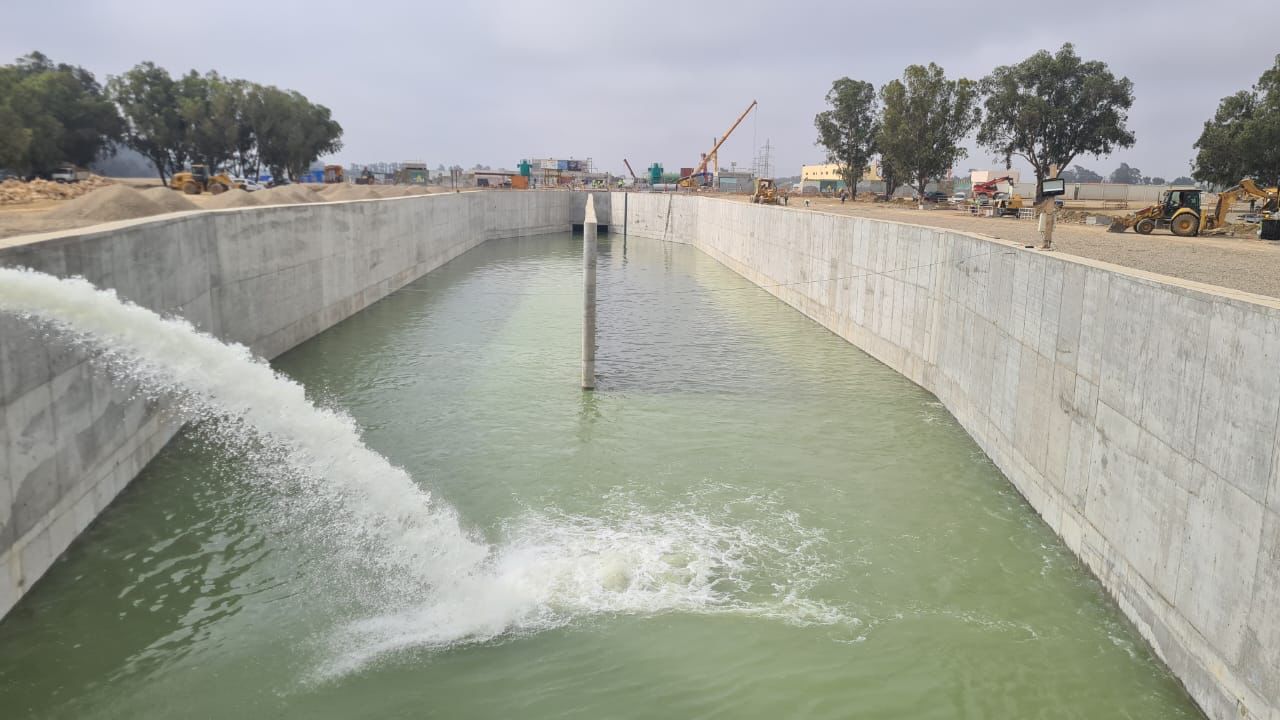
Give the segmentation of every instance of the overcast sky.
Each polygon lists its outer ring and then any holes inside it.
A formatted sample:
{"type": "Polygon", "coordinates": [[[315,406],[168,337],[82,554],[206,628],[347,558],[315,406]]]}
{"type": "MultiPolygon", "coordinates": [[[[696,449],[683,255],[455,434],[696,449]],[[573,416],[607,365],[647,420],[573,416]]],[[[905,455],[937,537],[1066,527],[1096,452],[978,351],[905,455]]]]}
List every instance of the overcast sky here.
{"type": "MultiPolygon", "coordinates": [[[[527,156],[593,158],[597,168],[621,173],[625,156],[638,171],[656,160],[669,169],[690,165],[754,98],[760,105],[721,150],[721,164],[750,165],[757,146],[772,141],[776,176],[798,174],[801,163],[822,162],[823,152],[814,145],[813,120],[833,79],[844,75],[882,85],[913,63],[938,62],[950,76],[982,77],[994,66],[1018,62],[1034,51],[1072,41],[1085,59],[1099,59],[1134,82],[1136,99],[1128,120],[1138,144],[1101,161],[1088,156],[1076,162],[1106,174],[1123,161],[1166,179],[1188,173],[1194,139],[1223,96],[1251,86],[1279,51],[1274,0],[1233,1],[1225,15],[1200,2],[1083,2],[979,7],[965,2],[864,3],[696,2],[475,2],[264,0],[254,3],[200,3],[99,0],[52,2],[0,0],[0,56],[5,62],[37,48],[59,61],[85,66],[102,80],[149,59],[177,74],[193,67],[293,89],[330,108],[346,131],[338,162],[410,160],[511,167],[527,156]]],[[[986,151],[973,150],[957,168],[1000,166],[986,151]]]]}

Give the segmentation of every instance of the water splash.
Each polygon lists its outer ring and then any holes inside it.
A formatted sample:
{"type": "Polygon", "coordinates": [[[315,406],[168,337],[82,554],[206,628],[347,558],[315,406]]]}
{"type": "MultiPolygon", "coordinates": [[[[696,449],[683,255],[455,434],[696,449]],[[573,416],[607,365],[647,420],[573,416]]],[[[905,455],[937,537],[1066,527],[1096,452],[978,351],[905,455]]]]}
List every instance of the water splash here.
{"type": "Polygon", "coordinates": [[[62,279],[29,270],[0,268],[0,311],[51,324],[81,342],[115,372],[153,396],[170,400],[184,420],[212,421],[214,435],[254,466],[260,481],[288,489],[290,512],[316,513],[308,525],[324,533],[329,544],[342,547],[341,560],[359,564],[360,576],[349,589],[360,597],[360,619],[343,623],[333,634],[325,677],[350,673],[383,656],[418,647],[438,648],[561,627],[587,616],[673,612],[732,613],[802,624],[857,623],[837,610],[803,597],[825,570],[810,550],[823,539],[799,525],[794,516],[759,507],[756,521],[727,524],[690,508],[656,514],[622,503],[605,518],[588,518],[552,513],[531,513],[507,523],[500,544],[489,544],[465,530],[454,508],[436,499],[404,471],[364,445],[357,424],[342,411],[314,406],[299,384],[279,374],[244,346],[224,343],[179,318],[165,318],[78,278],[62,279]],[[758,579],[789,577],[783,585],[758,579]]]}

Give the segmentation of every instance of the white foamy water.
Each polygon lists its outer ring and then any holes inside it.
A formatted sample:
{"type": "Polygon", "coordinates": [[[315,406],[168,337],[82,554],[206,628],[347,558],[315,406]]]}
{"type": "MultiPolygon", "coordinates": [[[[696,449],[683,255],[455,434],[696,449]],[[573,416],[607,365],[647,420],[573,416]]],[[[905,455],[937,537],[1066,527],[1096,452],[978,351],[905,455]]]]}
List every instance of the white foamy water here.
{"type": "Polygon", "coordinates": [[[443,647],[560,627],[587,616],[673,612],[730,613],[772,618],[796,624],[858,623],[834,609],[802,597],[824,572],[809,550],[822,536],[764,508],[760,522],[730,526],[687,508],[657,515],[626,506],[605,519],[535,513],[509,522],[500,545],[487,544],[465,531],[453,507],[436,499],[404,471],[364,445],[357,424],[345,413],[311,404],[302,386],[278,373],[244,346],[224,343],[178,318],[165,318],[78,278],[60,279],[34,271],[0,268],[0,311],[54,324],[100,354],[100,360],[151,394],[176,400],[186,419],[220,419],[232,445],[245,442],[236,428],[251,427],[255,440],[271,442],[273,462],[283,459],[293,478],[304,477],[306,493],[316,493],[318,505],[341,508],[343,521],[324,520],[330,543],[352,547],[341,556],[383,576],[378,590],[365,602],[366,616],[333,631],[329,660],[319,675],[330,677],[354,671],[387,654],[422,647],[443,647]],[[751,574],[791,579],[764,589],[752,588],[751,574]]]}

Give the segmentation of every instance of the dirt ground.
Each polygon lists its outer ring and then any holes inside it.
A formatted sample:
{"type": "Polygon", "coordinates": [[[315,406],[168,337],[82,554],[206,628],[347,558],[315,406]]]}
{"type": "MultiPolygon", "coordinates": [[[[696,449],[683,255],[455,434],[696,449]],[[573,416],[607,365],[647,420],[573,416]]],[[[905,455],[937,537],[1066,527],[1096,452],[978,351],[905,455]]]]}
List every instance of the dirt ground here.
{"type": "MultiPolygon", "coordinates": [[[[1056,251],[1142,270],[1273,297],[1280,297],[1280,244],[1249,237],[1207,237],[1181,238],[1161,229],[1145,237],[1130,230],[1120,234],[1106,232],[1106,227],[1060,223],[1055,227],[1054,244],[1056,251]]],[[[810,198],[810,210],[830,213],[852,215],[960,230],[1038,246],[1040,239],[1035,221],[1006,218],[979,218],[951,209],[921,210],[908,206],[894,206],[852,201],[842,204],[836,199],[810,198]]],[[[803,199],[793,195],[790,207],[803,207],[803,199]]],[[[748,196],[734,196],[745,202],[748,196]]]]}
{"type": "MultiPolygon", "coordinates": [[[[0,246],[20,241],[19,236],[67,230],[97,224],[91,219],[61,217],[55,212],[69,200],[38,200],[33,202],[8,204],[0,203],[0,246]]],[[[108,178],[112,184],[127,186],[134,190],[141,191],[163,186],[158,178],[108,178]]],[[[207,193],[199,195],[181,195],[199,208],[218,207],[214,195],[207,193]]],[[[376,186],[373,194],[383,197],[396,197],[402,195],[407,188],[401,186],[376,186]]],[[[290,197],[272,193],[270,202],[279,203],[295,202],[290,197]]],[[[305,187],[318,191],[325,187],[317,185],[310,186],[298,185],[293,187],[305,187]]],[[[264,194],[264,202],[271,191],[258,191],[264,194]]],[[[440,192],[441,188],[430,188],[434,192],[440,192]]],[[[351,184],[350,188],[361,188],[351,184]]]]}
{"type": "MultiPolygon", "coordinates": [[[[1061,222],[1055,230],[1055,251],[1180,278],[1280,298],[1280,244],[1251,237],[1213,237],[1181,238],[1160,230],[1145,237],[1130,231],[1121,234],[1107,233],[1105,227],[1061,222]]],[[[879,204],[810,197],[810,210],[919,224],[971,232],[1026,244],[1040,244],[1035,221],[1004,218],[979,218],[951,209],[918,210],[912,206],[879,204]]],[[[0,205],[0,245],[6,244],[4,237],[16,240],[16,236],[70,229],[90,224],[83,220],[50,217],[63,201],[45,200],[23,204],[0,205]]],[[[161,185],[157,179],[115,180],[138,190],[161,185]]],[[[213,194],[184,197],[202,208],[214,200],[213,194]]],[[[792,197],[791,207],[803,208],[803,197],[792,197]]],[[[725,199],[748,201],[746,195],[725,195],[725,199]]],[[[379,194],[397,195],[400,190],[386,187],[379,194]]]]}

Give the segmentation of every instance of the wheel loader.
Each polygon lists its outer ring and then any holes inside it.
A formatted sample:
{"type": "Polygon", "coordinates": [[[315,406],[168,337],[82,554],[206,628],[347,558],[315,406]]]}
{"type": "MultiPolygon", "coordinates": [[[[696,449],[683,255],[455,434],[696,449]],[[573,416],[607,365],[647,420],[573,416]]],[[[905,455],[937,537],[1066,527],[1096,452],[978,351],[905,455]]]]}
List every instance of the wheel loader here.
{"type": "Polygon", "coordinates": [[[754,185],[754,191],[751,197],[752,204],[763,204],[778,205],[780,200],[774,179],[765,178],[756,178],[754,185]]]}
{"type": "Polygon", "coordinates": [[[173,189],[179,190],[188,195],[196,195],[208,192],[217,195],[230,189],[242,187],[233,181],[228,175],[221,173],[210,175],[207,167],[202,164],[192,164],[190,172],[178,172],[171,177],[169,186],[173,189]]]}
{"type": "Polygon", "coordinates": [[[1173,234],[1184,237],[1225,232],[1228,213],[1235,202],[1249,198],[1261,201],[1264,211],[1274,211],[1280,191],[1276,188],[1260,189],[1253,180],[1245,178],[1236,185],[1219,193],[1216,205],[1211,212],[1201,207],[1202,191],[1195,188],[1173,188],[1163,193],[1160,202],[1122,218],[1116,218],[1108,229],[1111,232],[1122,232],[1131,226],[1137,233],[1145,235],[1158,228],[1168,228],[1173,234]]]}

